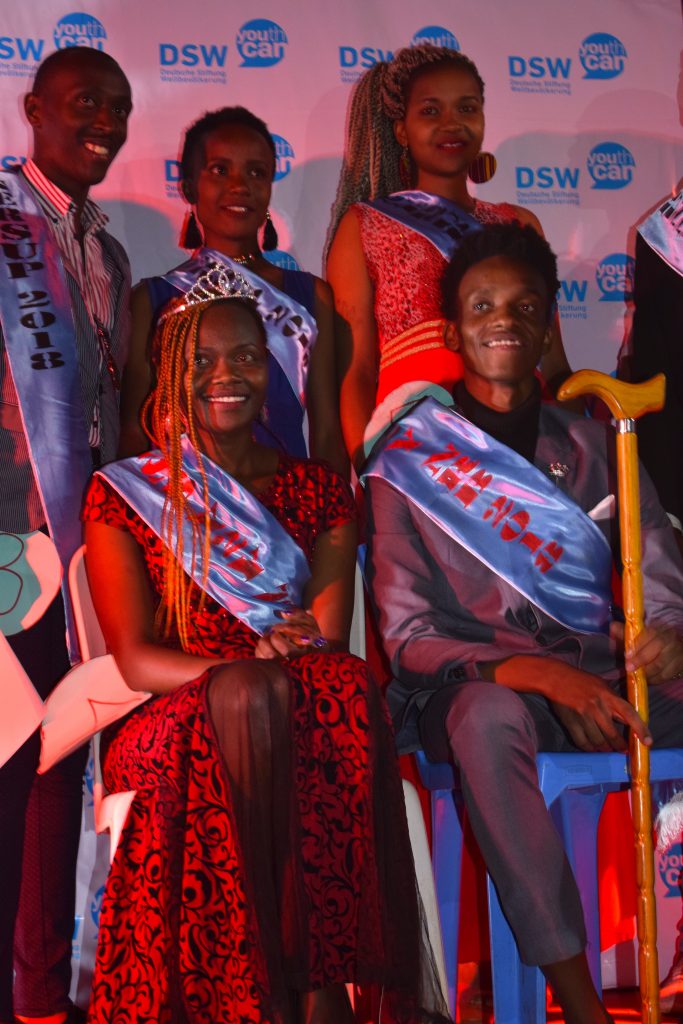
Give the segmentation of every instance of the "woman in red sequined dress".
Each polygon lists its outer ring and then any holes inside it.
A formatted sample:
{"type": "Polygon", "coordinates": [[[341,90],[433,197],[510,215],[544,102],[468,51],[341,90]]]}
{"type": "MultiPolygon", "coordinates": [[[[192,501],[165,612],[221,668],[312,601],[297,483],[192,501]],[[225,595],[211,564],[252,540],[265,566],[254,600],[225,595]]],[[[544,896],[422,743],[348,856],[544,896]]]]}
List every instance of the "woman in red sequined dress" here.
{"type": "Polygon", "coordinates": [[[414,1024],[444,1020],[441,996],[421,972],[418,901],[391,731],[383,702],[362,661],[347,654],[356,544],[353,502],[346,484],[327,464],[296,459],[255,443],[251,429],[267,391],[267,352],[262,321],[247,298],[210,301],[175,300],[157,334],[158,382],[147,406],[149,431],[159,451],[104,468],[94,479],[85,501],[87,564],[94,602],[110,650],[130,688],[152,692],[152,698],[103,734],[103,775],[109,791],[137,791],[106,887],[89,1020],[94,1024],[344,1024],[354,1021],[344,986],[349,982],[383,987],[383,1020],[414,1024]],[[256,611],[291,594],[292,581],[277,584],[285,555],[303,570],[301,595],[266,629],[251,628],[245,588],[264,574],[256,611]],[[261,534],[246,534],[240,501],[266,520],[261,534]],[[208,533],[214,542],[206,571],[203,539],[208,533]],[[225,579],[238,579],[233,591],[222,597],[225,579]],[[155,521],[152,497],[165,511],[155,521]]]}
{"type": "MultiPolygon", "coordinates": [[[[344,162],[332,218],[326,275],[333,289],[338,317],[338,348],[342,374],[341,417],[346,446],[357,467],[363,462],[363,438],[376,406],[385,405],[373,419],[369,434],[411,393],[428,383],[450,389],[462,374],[460,357],[444,347],[440,284],[445,266],[463,234],[481,224],[516,220],[542,230],[536,217],[528,210],[507,203],[491,204],[470,196],[467,185],[469,167],[482,150],[484,84],[472,60],[447,48],[425,45],[399,50],[391,62],[374,65],[357,84],[351,104],[344,162]]],[[[569,370],[557,329],[554,343],[541,371],[548,382],[569,370]]]]}

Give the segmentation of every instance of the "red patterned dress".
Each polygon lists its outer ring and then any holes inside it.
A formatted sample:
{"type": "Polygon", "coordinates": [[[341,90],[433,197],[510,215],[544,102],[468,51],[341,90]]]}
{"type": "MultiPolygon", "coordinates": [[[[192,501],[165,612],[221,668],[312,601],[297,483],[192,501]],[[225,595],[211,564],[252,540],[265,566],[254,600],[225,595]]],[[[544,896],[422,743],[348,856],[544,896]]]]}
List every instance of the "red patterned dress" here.
{"type": "MultiPolygon", "coordinates": [[[[414,380],[429,381],[449,389],[462,377],[462,363],[459,355],[445,348],[442,338],[443,329],[441,284],[446,262],[435,246],[419,233],[366,205],[358,204],[353,207],[359,219],[364,257],[374,289],[375,314],[380,348],[380,365],[376,402],[377,406],[393,390],[414,380]]],[[[507,203],[493,204],[475,199],[471,215],[483,224],[512,222],[518,217],[515,207],[507,203]]]]}
{"type": "MultiPolygon", "coordinates": [[[[234,821],[230,785],[207,704],[208,673],[170,693],[153,698],[104,734],[104,782],[109,791],[137,790],[107,883],[101,915],[99,941],[89,1020],[93,1024],[277,1024],[294,1019],[275,1001],[250,889],[249,865],[234,821]]],[[[384,1020],[412,1022],[442,1018],[418,1011],[418,916],[413,869],[391,732],[385,708],[363,662],[351,655],[312,653],[283,662],[291,684],[289,716],[290,763],[282,765],[289,802],[288,878],[278,923],[286,986],[301,991],[341,982],[386,985],[384,1020]]],[[[258,496],[311,559],[318,534],[354,518],[353,500],[345,483],[324,464],[283,457],[270,488],[258,496]]],[[[157,596],[161,588],[161,541],[113,489],[96,476],[88,492],[82,518],[129,531],[142,548],[151,584],[157,596]]],[[[258,636],[208,597],[201,613],[195,608],[193,653],[231,660],[252,657],[258,636]]]]}

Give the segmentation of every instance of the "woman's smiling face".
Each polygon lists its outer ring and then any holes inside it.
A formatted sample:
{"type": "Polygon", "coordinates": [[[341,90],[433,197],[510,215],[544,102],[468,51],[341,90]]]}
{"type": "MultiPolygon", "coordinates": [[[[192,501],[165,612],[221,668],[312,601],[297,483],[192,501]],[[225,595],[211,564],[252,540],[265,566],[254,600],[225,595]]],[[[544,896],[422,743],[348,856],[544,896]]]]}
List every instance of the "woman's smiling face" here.
{"type": "Polygon", "coordinates": [[[274,156],[266,140],[256,129],[240,124],[230,124],[209,133],[204,139],[202,163],[185,193],[196,205],[197,215],[207,247],[221,250],[224,243],[241,243],[245,249],[255,240],[258,229],[265,220],[271,194],[274,171],[274,156]]]}
{"type": "Polygon", "coordinates": [[[411,85],[406,100],[406,111],[403,119],[395,123],[394,129],[398,142],[408,149],[418,171],[418,180],[422,183],[426,177],[447,177],[466,172],[469,165],[479,152],[483,141],[484,127],[483,100],[478,83],[470,72],[462,68],[445,65],[419,73],[411,85]]]}
{"type": "Polygon", "coordinates": [[[206,432],[216,436],[251,427],[265,401],[268,379],[268,353],[263,333],[253,313],[237,300],[227,300],[210,305],[202,316],[194,357],[194,365],[187,370],[192,372],[191,385],[193,416],[198,433],[206,432]]]}

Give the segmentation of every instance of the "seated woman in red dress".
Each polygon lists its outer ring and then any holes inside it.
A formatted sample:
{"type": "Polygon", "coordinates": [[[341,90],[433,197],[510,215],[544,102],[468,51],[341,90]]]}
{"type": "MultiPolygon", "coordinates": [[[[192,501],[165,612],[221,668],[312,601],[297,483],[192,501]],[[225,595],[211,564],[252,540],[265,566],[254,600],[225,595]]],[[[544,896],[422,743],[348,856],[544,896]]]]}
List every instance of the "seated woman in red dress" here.
{"type": "Polygon", "coordinates": [[[108,789],[137,791],[107,883],[89,1019],[95,1024],[144,1022],[246,1024],[346,1024],[353,1021],[345,983],[383,987],[383,1022],[442,1021],[443,1002],[420,955],[418,900],[391,731],[383,702],[362,661],[346,653],[355,560],[354,505],[346,483],[325,464],[288,457],[255,442],[251,433],[268,385],[264,326],[248,296],[213,299],[214,280],[170,304],[157,331],[158,376],[144,412],[155,451],[106,467],[95,476],[85,501],[87,564],[94,602],[110,650],[131,689],[150,691],[153,697],[103,736],[103,778],[108,789]]]}

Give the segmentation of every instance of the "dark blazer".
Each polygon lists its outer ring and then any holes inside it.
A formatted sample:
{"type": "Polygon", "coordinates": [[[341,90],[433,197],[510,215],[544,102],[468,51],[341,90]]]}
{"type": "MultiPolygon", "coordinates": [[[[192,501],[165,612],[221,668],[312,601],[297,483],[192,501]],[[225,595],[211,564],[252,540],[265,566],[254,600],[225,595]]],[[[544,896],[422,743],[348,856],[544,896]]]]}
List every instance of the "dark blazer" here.
{"type": "MultiPolygon", "coordinates": [[[[547,654],[615,682],[623,671],[613,643],[608,636],[574,634],[543,612],[438,527],[387,482],[372,476],[368,481],[367,500],[369,522],[367,580],[383,640],[396,680],[389,689],[389,702],[397,725],[410,728],[404,738],[410,746],[415,739],[415,714],[439,686],[481,677],[481,663],[521,654],[547,654]]],[[[595,518],[619,561],[617,504],[608,497],[617,494],[613,430],[548,403],[542,405],[535,465],[548,476],[551,463],[560,463],[568,472],[555,482],[587,513],[602,504],[604,518],[595,518]]],[[[668,520],[645,473],[641,473],[641,504],[646,618],[672,625],[683,633],[683,568],[668,520]]]]}
{"type": "Polygon", "coordinates": [[[636,240],[636,263],[634,283],[635,314],[633,319],[631,380],[642,381],[661,371],[666,374],[666,398],[663,410],[638,420],[638,431],[641,457],[654,482],[664,508],[683,522],[683,475],[680,452],[683,441],[683,276],[675,270],[637,233],[636,240]]]}

